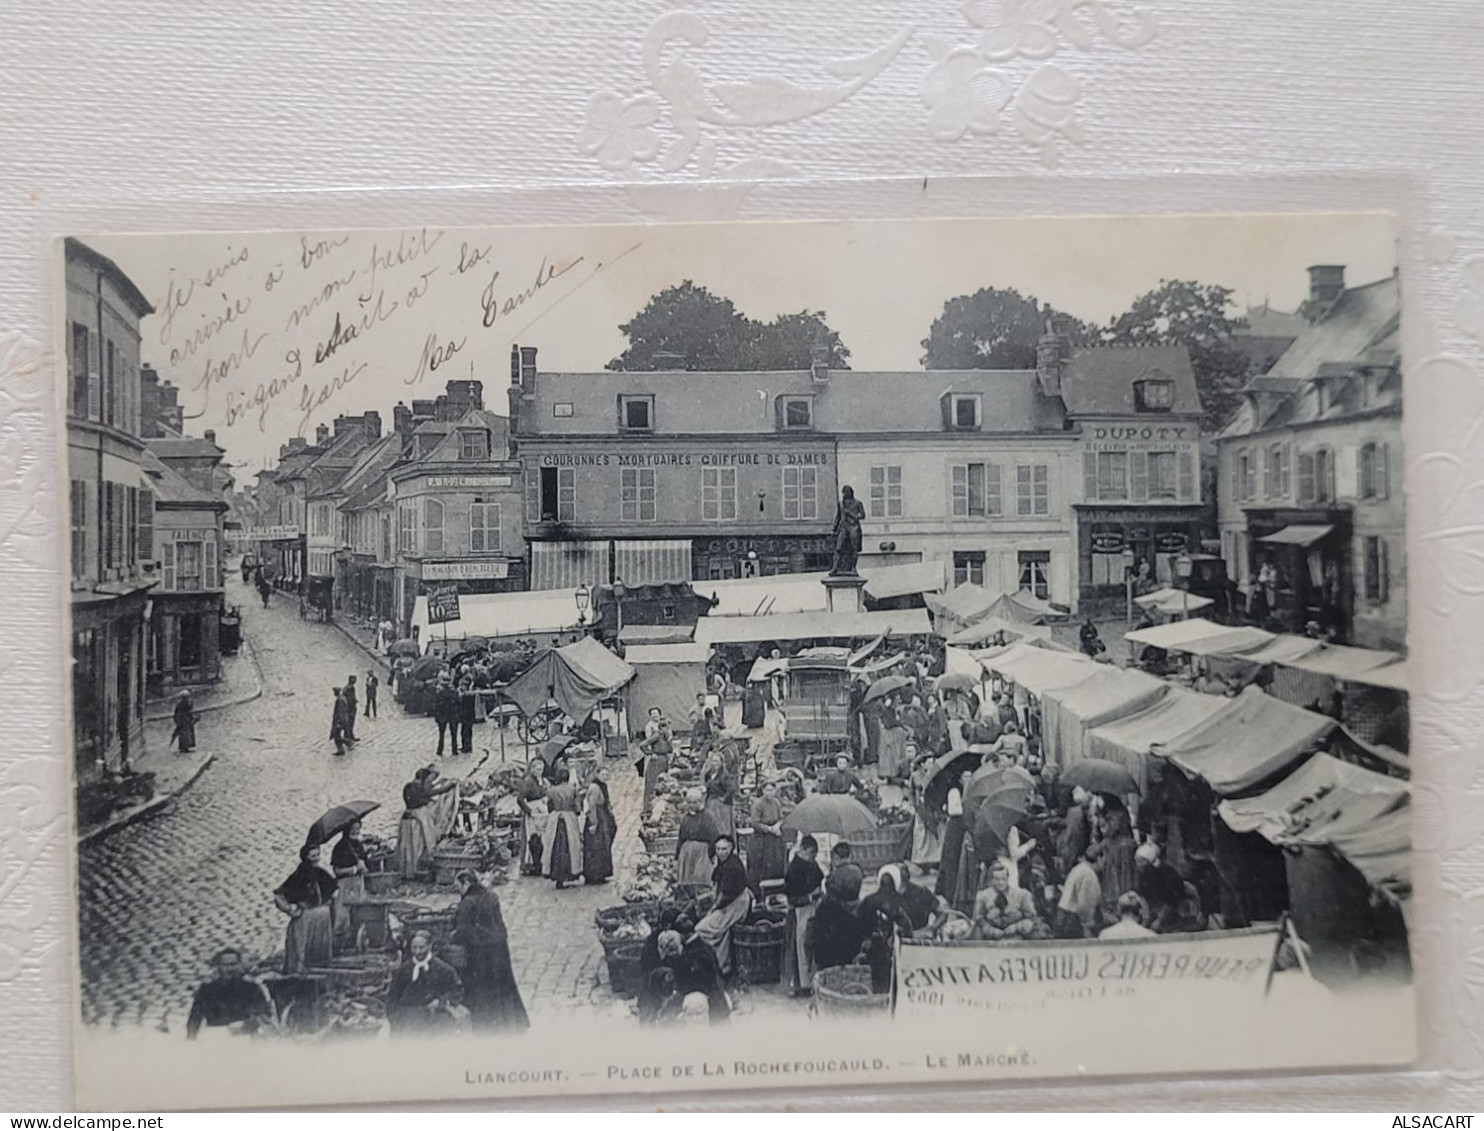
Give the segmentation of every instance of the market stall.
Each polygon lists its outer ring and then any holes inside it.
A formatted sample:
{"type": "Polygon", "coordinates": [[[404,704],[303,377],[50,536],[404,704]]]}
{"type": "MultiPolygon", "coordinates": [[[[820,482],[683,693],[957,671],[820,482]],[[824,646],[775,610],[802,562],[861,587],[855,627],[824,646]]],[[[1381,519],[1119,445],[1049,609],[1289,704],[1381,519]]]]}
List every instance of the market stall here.
{"type": "Polygon", "coordinates": [[[1141,672],[1104,666],[1098,676],[1063,688],[1050,689],[1041,695],[1043,742],[1043,753],[1046,763],[1066,767],[1086,757],[1086,735],[1089,730],[1147,709],[1157,703],[1170,689],[1163,681],[1141,672]]]}
{"type": "Polygon", "coordinates": [[[696,623],[695,643],[710,646],[724,644],[752,644],[787,641],[863,640],[886,634],[894,638],[931,635],[932,628],[925,610],[910,609],[846,614],[817,611],[755,616],[720,616],[713,614],[703,617],[696,623]]]}
{"type": "Polygon", "coordinates": [[[631,682],[635,674],[635,669],[590,637],[585,637],[572,644],[548,650],[538,655],[533,665],[504,689],[503,697],[519,706],[527,716],[537,715],[553,700],[569,718],[579,722],[586,719],[601,701],[612,696],[631,682]]]}
{"type": "Polygon", "coordinates": [[[1097,758],[1117,763],[1128,769],[1144,792],[1148,785],[1148,759],[1153,746],[1170,741],[1200,727],[1228,705],[1227,700],[1175,687],[1167,687],[1164,695],[1144,710],[1088,730],[1085,736],[1085,753],[1088,758],[1097,758]]]}
{"type": "Polygon", "coordinates": [[[1011,644],[1028,639],[1052,640],[1052,628],[1044,625],[1031,625],[993,615],[988,615],[948,637],[947,644],[957,647],[976,647],[1011,644]]]}
{"type": "Polygon", "coordinates": [[[635,672],[628,696],[636,709],[631,715],[630,724],[637,734],[642,731],[650,709],[656,707],[677,728],[683,727],[697,694],[706,691],[706,662],[710,651],[703,645],[692,643],[633,645],[627,648],[625,661],[635,672]]]}
{"type": "Polygon", "coordinates": [[[1211,598],[1201,596],[1185,589],[1162,588],[1135,598],[1134,603],[1146,612],[1155,613],[1171,619],[1188,619],[1191,614],[1207,610],[1216,602],[1211,598]]]}

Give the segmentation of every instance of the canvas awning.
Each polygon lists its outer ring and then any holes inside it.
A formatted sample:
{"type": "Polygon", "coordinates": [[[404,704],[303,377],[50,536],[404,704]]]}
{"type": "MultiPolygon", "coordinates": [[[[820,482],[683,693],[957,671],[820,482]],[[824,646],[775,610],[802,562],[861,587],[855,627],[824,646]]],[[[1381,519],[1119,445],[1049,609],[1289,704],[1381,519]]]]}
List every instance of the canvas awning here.
{"type": "Polygon", "coordinates": [[[999,597],[977,584],[966,583],[957,586],[943,594],[926,598],[927,607],[937,616],[956,623],[955,627],[961,627],[986,614],[999,597]]]}
{"type": "Polygon", "coordinates": [[[926,610],[921,609],[852,613],[806,612],[761,616],[718,616],[713,614],[700,618],[696,625],[695,642],[708,645],[790,640],[871,638],[889,631],[892,636],[931,635],[931,627],[926,610]]]}
{"type": "Polygon", "coordinates": [[[1189,773],[1205,780],[1216,794],[1223,797],[1240,796],[1268,782],[1321,747],[1336,725],[1335,720],[1303,710],[1268,695],[1251,685],[1235,698],[1225,700],[1222,708],[1195,729],[1150,749],[1153,754],[1166,758],[1189,773]]]}
{"type": "Polygon", "coordinates": [[[678,664],[705,663],[709,658],[709,649],[704,645],[687,642],[683,643],[639,644],[628,647],[624,659],[631,667],[637,667],[642,665],[667,663],[678,664]]]}
{"type": "Polygon", "coordinates": [[[1170,741],[1201,726],[1229,704],[1227,699],[1169,686],[1164,696],[1147,709],[1099,726],[1086,732],[1085,756],[1108,760],[1124,766],[1133,774],[1143,790],[1147,783],[1147,759],[1153,745],[1170,741]]]}
{"type": "Polygon", "coordinates": [[[554,700],[568,716],[579,721],[586,719],[596,704],[628,683],[635,675],[634,669],[591,637],[583,637],[574,643],[560,648],[549,649],[539,654],[534,664],[505,688],[503,696],[519,705],[527,715],[533,715],[544,707],[549,700],[554,700]]]}
{"type": "Polygon", "coordinates": [[[530,547],[531,587],[533,591],[574,590],[584,585],[590,588],[608,584],[610,579],[608,541],[581,541],[531,542],[530,547]]]}
{"type": "MultiPolygon", "coordinates": [[[[1411,820],[1409,800],[1404,798],[1401,804],[1382,815],[1360,826],[1333,831],[1324,839],[1328,847],[1346,859],[1372,887],[1399,903],[1409,900],[1412,889],[1410,866],[1412,857],[1411,820]]],[[[1296,840],[1307,843],[1307,837],[1300,835],[1296,840]]]]}
{"type": "Polygon", "coordinates": [[[1241,658],[1247,653],[1254,652],[1272,643],[1275,639],[1274,634],[1252,627],[1240,626],[1221,629],[1210,635],[1190,640],[1172,650],[1200,656],[1225,656],[1241,658]]]}
{"type": "Polygon", "coordinates": [[[1334,531],[1331,525],[1309,525],[1298,524],[1285,527],[1271,534],[1261,537],[1257,541],[1269,544],[1282,544],[1309,547],[1334,531]]]}
{"type": "Polygon", "coordinates": [[[1208,637],[1222,630],[1221,626],[1203,618],[1193,618],[1185,620],[1124,633],[1124,640],[1137,644],[1168,650],[1179,650],[1180,646],[1191,641],[1208,637]]]}
{"type": "Polygon", "coordinates": [[[625,626],[619,631],[618,640],[626,646],[633,644],[668,644],[690,642],[693,630],[687,625],[663,624],[659,625],[634,624],[625,626]]]}
{"type": "Polygon", "coordinates": [[[1182,615],[1201,610],[1215,604],[1213,599],[1191,593],[1187,590],[1171,588],[1162,588],[1151,593],[1135,598],[1133,603],[1146,610],[1158,612],[1164,615],[1182,615]]]}
{"type": "Polygon", "coordinates": [[[1009,621],[994,615],[987,615],[948,637],[948,644],[955,646],[970,646],[981,645],[993,639],[998,632],[1005,632],[1008,641],[1012,643],[1028,638],[1051,639],[1052,631],[1049,627],[1009,621]]]}
{"type": "Polygon", "coordinates": [[[787,672],[789,663],[787,658],[758,657],[754,662],[747,677],[747,683],[761,682],[787,672]]]}
{"type": "Polygon", "coordinates": [[[1151,707],[1165,695],[1169,686],[1163,681],[1141,672],[1101,665],[1097,675],[1069,687],[1049,690],[1041,697],[1044,742],[1043,751],[1047,761],[1062,766],[1067,766],[1085,757],[1086,735],[1090,729],[1151,707]]]}
{"type": "Polygon", "coordinates": [[[885,600],[905,596],[940,592],[944,586],[944,575],[943,564],[939,561],[885,566],[864,567],[859,571],[866,580],[865,594],[874,600],[885,600]]]}
{"type": "Polygon", "coordinates": [[[1052,689],[1069,687],[1100,674],[1117,670],[1107,665],[1099,665],[1081,654],[1052,651],[1021,643],[998,656],[981,661],[985,667],[1023,687],[1032,694],[1039,696],[1052,689]]]}
{"type": "Polygon", "coordinates": [[[1397,661],[1400,657],[1395,653],[1378,650],[1321,643],[1310,653],[1291,661],[1287,665],[1304,671],[1327,676],[1339,680],[1348,680],[1397,661]]]}
{"type": "Polygon", "coordinates": [[[557,634],[570,630],[577,624],[578,614],[574,589],[460,595],[460,620],[429,627],[427,619],[427,600],[424,595],[416,598],[411,624],[419,627],[419,638],[425,644],[433,638],[441,639],[445,632],[450,640],[472,637],[512,637],[557,634]]]}
{"type": "Polygon", "coordinates": [[[1406,659],[1397,662],[1351,674],[1348,678],[1351,682],[1398,691],[1405,693],[1409,692],[1409,679],[1406,659]]]}
{"type": "Polygon", "coordinates": [[[1253,650],[1236,653],[1221,653],[1221,655],[1253,665],[1293,664],[1317,651],[1322,646],[1321,642],[1305,637],[1290,635],[1278,635],[1267,643],[1253,650]]]}
{"type": "Polygon", "coordinates": [[[616,540],[613,545],[613,577],[629,586],[671,583],[690,583],[692,578],[692,544],[689,539],[679,540],[648,540],[636,541],[616,540]]]}
{"type": "Polygon", "coordinates": [[[823,580],[827,574],[810,573],[694,582],[693,587],[699,595],[715,597],[717,604],[708,612],[710,617],[739,617],[774,616],[793,613],[825,610],[827,598],[823,580]]]}
{"type": "Polygon", "coordinates": [[[1409,791],[1406,782],[1356,766],[1321,752],[1317,754],[1270,790],[1250,798],[1222,801],[1218,810],[1225,823],[1237,833],[1257,832],[1275,845],[1301,838],[1306,843],[1325,843],[1335,834],[1343,835],[1361,828],[1405,802],[1409,791]]]}

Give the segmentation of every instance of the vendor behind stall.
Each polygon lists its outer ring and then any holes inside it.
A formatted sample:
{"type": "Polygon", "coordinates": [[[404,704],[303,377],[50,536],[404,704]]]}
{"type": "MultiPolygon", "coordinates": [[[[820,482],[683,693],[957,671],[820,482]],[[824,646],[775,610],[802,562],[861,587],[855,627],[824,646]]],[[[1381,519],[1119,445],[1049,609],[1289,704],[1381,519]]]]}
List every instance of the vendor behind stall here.
{"type": "Polygon", "coordinates": [[[677,867],[676,882],[678,886],[701,887],[710,882],[713,867],[714,845],[721,833],[703,806],[701,793],[697,790],[687,793],[682,803],[684,812],[677,833],[677,867]]]}
{"type": "Polygon", "coordinates": [[[732,969],[730,945],[732,929],[745,918],[752,906],[752,897],[745,868],[736,853],[731,836],[723,835],[715,842],[716,863],[710,880],[714,891],[713,909],[696,924],[696,935],[712,947],[723,973],[732,969]]]}
{"type": "Polygon", "coordinates": [[[400,821],[395,859],[397,869],[404,880],[416,879],[422,861],[452,827],[457,809],[456,780],[440,782],[438,770],[431,765],[417,771],[412,781],[403,786],[403,796],[405,809],[400,821]]]}
{"type": "Polygon", "coordinates": [[[284,974],[303,973],[309,966],[324,965],[333,955],[333,907],[337,886],[335,879],[320,866],[321,848],[314,844],[307,844],[300,851],[300,864],[274,892],[275,906],[289,917],[285,939],[284,974]]]}

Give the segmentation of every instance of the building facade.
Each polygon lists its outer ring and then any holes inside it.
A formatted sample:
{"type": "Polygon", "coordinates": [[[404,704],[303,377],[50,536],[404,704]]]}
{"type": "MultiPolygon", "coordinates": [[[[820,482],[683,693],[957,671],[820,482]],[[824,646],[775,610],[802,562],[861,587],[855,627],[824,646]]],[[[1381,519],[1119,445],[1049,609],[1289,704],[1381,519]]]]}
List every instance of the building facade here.
{"type": "Polygon", "coordinates": [[[1242,409],[1219,438],[1218,523],[1228,571],[1251,602],[1287,630],[1300,631],[1311,621],[1333,629],[1341,640],[1389,650],[1404,649],[1406,630],[1404,506],[1402,496],[1402,405],[1399,336],[1400,291],[1396,276],[1351,289],[1344,285],[1344,267],[1322,266],[1310,269],[1310,301],[1304,306],[1309,325],[1266,375],[1250,380],[1242,409]],[[1257,587],[1257,576],[1265,564],[1273,584],[1257,587]]]}
{"type": "Polygon", "coordinates": [[[78,781],[87,782],[105,770],[125,769],[143,744],[146,663],[145,656],[151,591],[157,583],[154,546],[154,492],[141,466],[145,452],[140,419],[140,319],[153,312],[150,303],[118,266],[77,240],[65,241],[66,318],[62,351],[66,359],[71,591],[73,744],[78,781]]]}

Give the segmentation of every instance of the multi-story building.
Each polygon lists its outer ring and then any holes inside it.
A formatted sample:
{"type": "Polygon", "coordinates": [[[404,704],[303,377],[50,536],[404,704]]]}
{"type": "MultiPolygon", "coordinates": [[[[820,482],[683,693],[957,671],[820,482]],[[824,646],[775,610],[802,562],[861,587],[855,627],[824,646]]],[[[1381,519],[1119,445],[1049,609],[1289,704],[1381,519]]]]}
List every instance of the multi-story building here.
{"type": "Polygon", "coordinates": [[[557,374],[539,372],[532,348],[511,354],[512,441],[524,465],[531,587],[637,586],[828,569],[831,562],[833,524],[842,487],[850,486],[866,510],[862,564],[940,562],[949,584],[972,582],[1000,592],[1024,589],[1071,607],[1102,586],[1098,556],[1118,535],[1120,593],[1123,547],[1133,544],[1159,562],[1178,552],[1170,535],[1179,530],[1186,550],[1200,508],[1195,439],[1200,406],[1184,349],[1067,349],[1061,337],[1048,335],[1035,371],[832,372],[821,360],[805,371],[714,373],[676,372],[557,374]]]}
{"type": "Polygon", "coordinates": [[[119,769],[142,747],[146,673],[145,652],[151,588],[155,586],[152,483],[141,467],[145,452],[140,419],[140,320],[154,311],[150,303],[119,266],[77,240],[65,241],[66,318],[63,347],[66,356],[74,752],[79,781],[87,781],[104,768],[119,769]]]}
{"type": "Polygon", "coordinates": [[[225,547],[224,521],[229,504],[206,485],[214,483],[222,454],[209,431],[206,438],[157,439],[149,441],[143,464],[154,494],[153,535],[160,582],[152,596],[147,668],[150,692],[157,695],[175,686],[206,684],[220,678],[219,632],[224,601],[223,566],[225,547]]]}
{"type": "Polygon", "coordinates": [[[1396,275],[1347,289],[1342,265],[1310,267],[1310,298],[1303,311],[1309,324],[1267,374],[1247,383],[1244,406],[1219,437],[1218,519],[1228,572],[1249,595],[1264,563],[1277,570],[1274,617],[1283,628],[1300,631],[1311,620],[1333,628],[1344,641],[1393,650],[1404,647],[1406,622],[1399,326],[1400,292],[1396,275]]]}
{"type": "Polygon", "coordinates": [[[306,540],[306,574],[311,587],[322,586],[332,601],[335,595],[337,576],[350,544],[346,518],[340,510],[347,497],[343,484],[364,451],[382,437],[379,412],[369,411],[360,416],[340,416],[335,419],[332,431],[323,424],[316,429],[316,446],[321,452],[307,467],[304,474],[307,523],[306,540]]]}
{"type": "Polygon", "coordinates": [[[319,447],[309,445],[304,437],[293,437],[280,448],[280,458],[273,479],[278,508],[277,526],[282,534],[265,544],[273,547],[267,566],[277,587],[294,592],[302,591],[306,576],[307,506],[308,474],[311,464],[322,453],[319,447]]]}
{"type": "Polygon", "coordinates": [[[394,431],[370,444],[337,488],[344,501],[338,507],[344,545],[337,570],[336,605],[363,617],[379,620],[395,616],[394,592],[395,587],[391,524],[385,503],[390,468],[402,457],[402,438],[394,431]]]}
{"type": "Polygon", "coordinates": [[[469,405],[457,418],[425,420],[414,425],[411,413],[398,406],[398,424],[411,429],[411,442],[401,461],[389,471],[387,493],[400,568],[396,576],[399,619],[410,622],[417,598],[431,587],[454,584],[461,595],[515,592],[527,588],[521,465],[507,458],[507,420],[483,409],[475,387],[475,398],[454,403],[469,405]]]}

